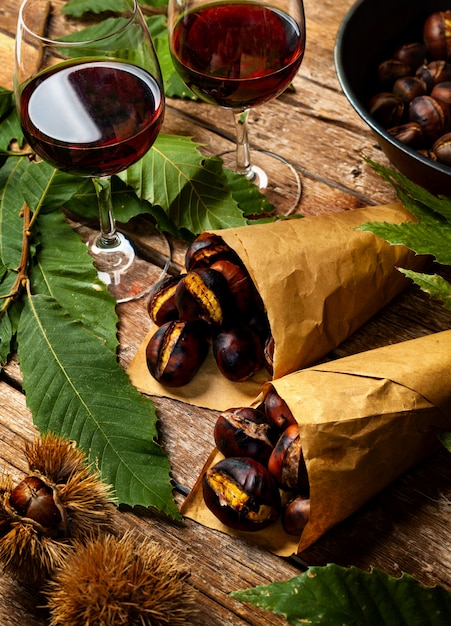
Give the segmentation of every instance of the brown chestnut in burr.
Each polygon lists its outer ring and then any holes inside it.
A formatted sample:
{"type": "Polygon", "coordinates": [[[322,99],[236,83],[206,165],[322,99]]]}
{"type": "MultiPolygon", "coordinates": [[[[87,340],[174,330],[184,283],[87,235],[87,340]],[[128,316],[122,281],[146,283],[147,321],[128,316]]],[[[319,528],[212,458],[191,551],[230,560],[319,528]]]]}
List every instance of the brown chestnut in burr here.
{"type": "Polygon", "coordinates": [[[176,306],[181,320],[188,321],[203,320],[208,323],[220,327],[225,321],[230,303],[230,296],[226,279],[221,273],[210,268],[200,267],[190,271],[178,282],[174,296],[176,306]]]}
{"type": "Polygon", "coordinates": [[[302,446],[298,424],[290,426],[284,431],[276,444],[268,462],[268,470],[274,477],[281,488],[286,489],[291,489],[303,492],[308,490],[309,486],[307,470],[302,451],[302,446]]]}
{"type": "Polygon", "coordinates": [[[146,348],[146,361],[150,374],[159,382],[170,387],[178,387],[188,384],[196,374],[206,357],[209,349],[208,332],[206,325],[200,321],[189,322],[177,320],[161,325],[150,339],[146,348]]]}
{"type": "Polygon", "coordinates": [[[271,420],[282,433],[288,426],[297,424],[296,420],[284,399],[278,394],[273,385],[271,385],[264,398],[264,410],[267,418],[271,420]]]}
{"type": "Polygon", "coordinates": [[[180,275],[175,277],[171,276],[166,277],[153,288],[150,294],[147,308],[149,316],[156,325],[160,326],[166,322],[178,319],[179,315],[178,309],[175,300],[175,293],[178,283],[184,275],[180,275]]]}
{"type": "Polygon", "coordinates": [[[431,57],[435,59],[449,59],[451,56],[451,11],[439,11],[431,14],[425,21],[423,28],[423,36],[425,44],[431,57]]]}
{"type": "Polygon", "coordinates": [[[213,352],[218,368],[222,374],[228,379],[235,382],[243,382],[252,377],[255,373],[261,369],[263,362],[263,350],[259,338],[249,327],[244,324],[238,323],[231,327],[221,329],[213,339],[213,352]]]}
{"type": "Polygon", "coordinates": [[[409,121],[419,124],[422,130],[423,135],[428,142],[433,142],[447,130],[448,124],[448,114],[446,108],[441,102],[430,96],[420,96],[411,101],[409,108],[409,121]]]}
{"type": "Polygon", "coordinates": [[[447,133],[442,136],[433,144],[432,149],[432,153],[436,156],[437,161],[451,167],[451,133],[447,133]]]}
{"type": "Polygon", "coordinates": [[[202,478],[202,488],[204,500],[207,507],[222,523],[231,528],[243,531],[255,531],[264,529],[276,520],[280,512],[281,505],[280,494],[275,481],[264,465],[253,459],[244,457],[231,457],[220,461],[207,469],[202,478]]]}
{"type": "Polygon", "coordinates": [[[283,506],[281,514],[281,523],[284,530],[289,534],[296,535],[300,535],[309,521],[310,515],[310,499],[300,495],[297,495],[290,500],[283,506]]]}
{"type": "Polygon", "coordinates": [[[56,534],[60,530],[65,528],[67,524],[67,519],[58,497],[53,487],[46,482],[41,477],[30,475],[21,481],[12,491],[9,498],[9,504],[20,517],[26,518],[33,522],[36,526],[56,534]]]}
{"type": "Polygon", "coordinates": [[[273,444],[271,440],[271,427],[274,432],[274,426],[269,423],[263,412],[251,407],[243,407],[228,410],[220,414],[216,422],[214,430],[214,437],[217,448],[225,457],[237,457],[241,456],[253,458],[266,465],[273,449],[273,444]]]}

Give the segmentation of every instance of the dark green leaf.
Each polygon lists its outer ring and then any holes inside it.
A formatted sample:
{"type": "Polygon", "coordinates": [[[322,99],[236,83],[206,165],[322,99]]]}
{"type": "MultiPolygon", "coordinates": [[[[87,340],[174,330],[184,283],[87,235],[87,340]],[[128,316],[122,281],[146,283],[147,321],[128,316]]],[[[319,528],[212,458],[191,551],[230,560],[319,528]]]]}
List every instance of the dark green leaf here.
{"type": "Polygon", "coordinates": [[[396,579],[376,569],[366,572],[354,567],[346,568],[331,564],[324,567],[310,567],[307,572],[286,582],[279,582],[251,589],[233,592],[232,597],[284,616],[290,624],[297,626],[305,625],[340,626],[447,626],[451,623],[451,594],[441,587],[425,588],[409,575],[405,574],[400,578],[396,579]]]}
{"type": "Polygon", "coordinates": [[[32,211],[52,211],[58,209],[69,200],[79,190],[85,186],[86,180],[60,171],[45,162],[31,162],[21,178],[20,184],[23,197],[32,211]]]}
{"type": "MultiPolygon", "coordinates": [[[[361,230],[373,233],[394,245],[402,244],[418,254],[430,255],[439,263],[446,265],[451,265],[451,197],[445,196],[435,196],[416,184],[400,173],[366,159],[376,172],[392,185],[405,208],[416,217],[416,222],[407,222],[399,224],[379,223],[367,223],[362,226],[361,230]]],[[[444,278],[404,271],[410,278],[432,297],[443,302],[446,308],[450,308],[450,300],[451,286],[444,278]]]]}
{"type": "Polygon", "coordinates": [[[448,451],[451,452],[451,433],[439,433],[438,436],[441,442],[448,451]]]}
{"type": "Polygon", "coordinates": [[[99,468],[105,480],[114,486],[118,501],[133,506],[137,504],[154,507],[173,517],[179,518],[178,508],[173,504],[169,473],[169,462],[163,450],[155,441],[157,434],[155,409],[151,401],[143,397],[130,385],[127,375],[117,362],[114,353],[88,328],[68,314],[55,299],[47,295],[38,294],[29,297],[22,313],[18,333],[19,348],[18,354],[23,375],[26,398],[36,424],[41,432],[51,431],[75,440],[99,468]]]}
{"type": "Polygon", "coordinates": [[[117,316],[115,312],[115,302],[98,278],[86,245],[65,221],[62,212],[56,211],[45,215],[41,214],[38,223],[40,244],[38,261],[31,271],[31,285],[33,293],[48,294],[73,318],[88,328],[115,354],[117,349],[117,316]]]}
{"type": "Polygon", "coordinates": [[[13,92],[0,86],[0,119],[10,112],[14,105],[13,98],[13,92]]]}
{"type": "Polygon", "coordinates": [[[195,235],[205,230],[216,229],[245,225],[246,221],[239,206],[232,196],[225,177],[220,159],[203,157],[198,150],[198,146],[189,138],[180,136],[160,135],[151,150],[136,164],[120,175],[127,184],[135,189],[138,197],[145,199],[152,204],[157,204],[163,208],[178,229],[186,229],[195,235]]]}
{"type": "Polygon", "coordinates": [[[9,158],[0,171],[0,260],[2,265],[16,274],[16,269],[19,265],[21,256],[23,231],[23,220],[21,215],[21,211],[24,201],[23,197],[20,190],[20,182],[21,178],[29,166],[28,161],[24,159],[9,158]]]}
{"type": "Polygon", "coordinates": [[[401,269],[402,272],[411,279],[424,291],[429,294],[432,298],[442,302],[446,309],[451,310],[451,284],[442,277],[436,274],[431,274],[419,273],[409,270],[401,269]]]}
{"type": "Polygon", "coordinates": [[[12,140],[17,140],[18,145],[21,146],[23,141],[23,134],[15,109],[12,109],[1,122],[0,127],[0,149],[8,154],[10,149],[10,144],[12,140]]]}

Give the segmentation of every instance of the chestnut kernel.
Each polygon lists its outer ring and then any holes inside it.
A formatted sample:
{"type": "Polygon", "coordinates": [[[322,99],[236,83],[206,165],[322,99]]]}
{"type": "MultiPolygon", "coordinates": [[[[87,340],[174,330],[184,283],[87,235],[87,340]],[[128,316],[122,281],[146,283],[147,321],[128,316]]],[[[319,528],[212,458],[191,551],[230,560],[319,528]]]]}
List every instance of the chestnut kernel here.
{"type": "Polygon", "coordinates": [[[244,457],[230,457],[220,461],[206,471],[202,479],[202,488],[205,504],[214,515],[225,525],[237,530],[248,531],[256,531],[267,527],[277,519],[281,509],[280,493],[274,480],[264,465],[253,459],[244,457]]]}
{"type": "Polygon", "coordinates": [[[216,422],[214,430],[214,437],[217,448],[225,457],[250,457],[266,464],[272,452],[273,444],[270,439],[271,433],[271,426],[263,413],[251,407],[242,407],[244,408],[230,409],[220,414],[216,422]]]}
{"type": "Polygon", "coordinates": [[[182,275],[174,277],[170,276],[166,277],[153,288],[149,297],[147,309],[150,317],[155,324],[159,326],[169,321],[176,320],[179,316],[177,307],[175,301],[175,293],[178,282],[182,279],[182,275]]]}
{"type": "Polygon", "coordinates": [[[309,521],[310,513],[310,499],[299,495],[297,495],[286,503],[282,508],[281,517],[281,524],[286,533],[296,535],[300,535],[309,521]]]}
{"type": "Polygon", "coordinates": [[[276,444],[268,462],[268,470],[274,477],[281,488],[286,489],[293,489],[301,491],[307,491],[309,487],[307,471],[303,455],[299,430],[299,426],[296,424],[290,426],[284,431],[276,444]]]}
{"type": "Polygon", "coordinates": [[[176,288],[174,298],[181,320],[188,321],[202,320],[214,325],[221,326],[224,322],[230,298],[226,279],[221,273],[209,268],[200,267],[187,273],[179,282],[176,288]]]}
{"type": "Polygon", "coordinates": [[[253,376],[262,367],[263,361],[263,349],[257,335],[247,325],[238,323],[234,326],[220,330],[213,341],[213,352],[218,368],[223,375],[228,379],[235,382],[242,382],[247,380],[253,376]]]}
{"type": "Polygon", "coordinates": [[[195,375],[206,358],[209,346],[207,329],[205,324],[201,322],[188,322],[176,320],[161,325],[150,339],[146,348],[146,360],[149,371],[156,380],[169,387],[178,387],[188,384],[195,375]]]}

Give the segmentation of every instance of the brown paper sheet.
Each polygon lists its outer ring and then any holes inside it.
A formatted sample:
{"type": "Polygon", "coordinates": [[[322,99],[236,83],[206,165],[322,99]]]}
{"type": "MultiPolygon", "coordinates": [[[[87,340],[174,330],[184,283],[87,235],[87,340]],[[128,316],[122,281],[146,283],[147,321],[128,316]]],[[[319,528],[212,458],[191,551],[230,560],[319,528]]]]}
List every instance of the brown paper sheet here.
{"type": "MultiPolygon", "coordinates": [[[[396,268],[400,266],[418,270],[425,266],[426,258],[416,255],[403,246],[392,246],[372,234],[360,231],[355,228],[368,221],[383,221],[397,223],[414,219],[398,202],[397,204],[346,211],[332,214],[220,231],[220,235],[238,254],[246,266],[264,302],[275,340],[274,371],[275,379],[315,363],[344,340],[399,293],[410,282],[396,268]]],[[[145,355],[146,345],[156,328],[151,328],[127,371],[132,383],[144,393],[169,397],[212,409],[224,410],[230,407],[248,405],[255,397],[269,376],[263,371],[246,383],[232,383],[219,374],[212,353],[192,382],[182,388],[170,389],[157,383],[148,372],[145,355]]]]}
{"type": "MultiPolygon", "coordinates": [[[[223,526],[204,506],[199,480],[182,507],[183,514],[205,525],[243,538],[283,556],[303,551],[331,528],[347,517],[417,463],[428,457],[439,446],[435,431],[451,431],[451,330],[366,352],[290,374],[273,382],[274,387],[285,400],[299,423],[304,455],[309,476],[311,509],[310,520],[300,539],[285,534],[279,524],[258,533],[238,533],[223,526]]],[[[213,461],[214,452],[204,469],[213,461]]]]}

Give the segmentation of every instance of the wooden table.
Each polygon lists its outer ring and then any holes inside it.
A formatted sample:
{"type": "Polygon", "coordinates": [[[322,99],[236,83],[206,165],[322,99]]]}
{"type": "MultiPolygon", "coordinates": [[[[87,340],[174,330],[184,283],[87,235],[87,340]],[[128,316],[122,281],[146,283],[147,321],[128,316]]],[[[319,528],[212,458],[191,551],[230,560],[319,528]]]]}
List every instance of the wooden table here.
{"type": "MultiPolygon", "coordinates": [[[[408,572],[425,584],[440,584],[451,590],[451,456],[442,452],[411,471],[352,517],[330,532],[302,555],[299,561],[283,559],[187,520],[182,526],[144,512],[124,512],[121,516],[123,526],[133,525],[179,554],[191,570],[191,583],[198,593],[199,615],[193,623],[206,626],[284,624],[284,620],[232,600],[226,595],[232,590],[287,579],[301,572],[303,564],[325,564],[331,562],[365,568],[375,566],[392,575],[408,572]]],[[[307,47],[304,61],[294,83],[295,90],[256,110],[251,117],[251,139],[254,146],[272,149],[293,163],[303,178],[303,194],[299,209],[303,214],[312,215],[394,201],[394,192],[361,159],[362,152],[383,164],[387,162],[368,129],[354,112],[341,91],[335,74],[333,49],[338,26],[353,0],[305,0],[307,23],[307,47]]],[[[212,432],[217,414],[161,398],[154,398],[162,424],[162,442],[170,458],[175,480],[185,488],[174,494],[179,505],[193,485],[212,447],[212,432]]],[[[335,351],[332,356],[340,356],[451,328],[451,315],[412,286],[335,351]]],[[[25,468],[22,452],[24,441],[30,441],[37,434],[21,390],[21,374],[16,360],[12,359],[0,376],[0,457],[13,477],[20,478],[25,468]]],[[[169,100],[163,132],[187,135],[204,144],[206,153],[217,154],[232,146],[234,133],[231,119],[219,109],[199,103],[169,100]]],[[[1,579],[0,623],[13,626],[30,626],[46,623],[36,612],[36,598],[3,575],[1,579]]],[[[118,306],[120,321],[120,361],[125,369],[129,364],[148,329],[146,301],[142,300],[118,306]]],[[[10,87],[12,83],[13,41],[20,0],[2,0],[0,10],[0,85],[10,87]]],[[[182,263],[184,245],[176,242],[176,262],[182,263]]]]}

